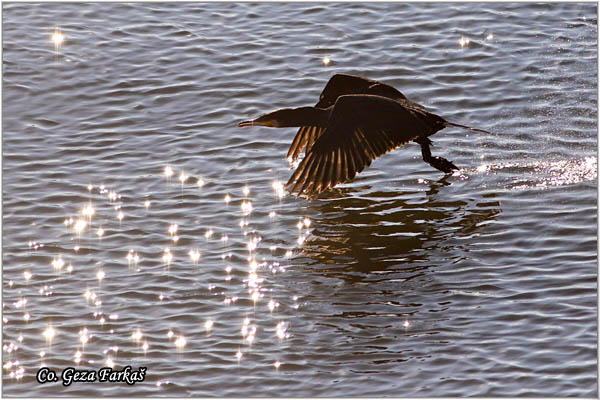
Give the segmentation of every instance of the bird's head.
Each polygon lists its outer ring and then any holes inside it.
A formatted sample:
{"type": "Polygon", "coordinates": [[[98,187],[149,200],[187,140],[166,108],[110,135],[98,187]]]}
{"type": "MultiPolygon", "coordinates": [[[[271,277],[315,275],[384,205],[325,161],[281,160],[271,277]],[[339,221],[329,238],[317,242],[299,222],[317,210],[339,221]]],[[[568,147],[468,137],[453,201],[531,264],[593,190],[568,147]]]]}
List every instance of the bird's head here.
{"type": "Polygon", "coordinates": [[[244,121],[239,123],[237,127],[254,126],[281,127],[288,127],[299,126],[300,121],[299,119],[302,115],[301,109],[281,109],[264,114],[254,120],[244,121]]]}

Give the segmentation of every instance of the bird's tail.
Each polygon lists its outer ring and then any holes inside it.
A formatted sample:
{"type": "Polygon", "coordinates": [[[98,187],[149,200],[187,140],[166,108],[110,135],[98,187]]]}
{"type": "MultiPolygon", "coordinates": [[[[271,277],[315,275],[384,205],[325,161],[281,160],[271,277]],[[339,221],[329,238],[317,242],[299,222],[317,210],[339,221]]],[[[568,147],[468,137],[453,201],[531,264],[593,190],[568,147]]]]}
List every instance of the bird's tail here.
{"type": "Polygon", "coordinates": [[[446,126],[452,126],[467,129],[473,131],[490,134],[492,134],[493,133],[485,130],[484,130],[463,125],[445,121],[446,126]]]}

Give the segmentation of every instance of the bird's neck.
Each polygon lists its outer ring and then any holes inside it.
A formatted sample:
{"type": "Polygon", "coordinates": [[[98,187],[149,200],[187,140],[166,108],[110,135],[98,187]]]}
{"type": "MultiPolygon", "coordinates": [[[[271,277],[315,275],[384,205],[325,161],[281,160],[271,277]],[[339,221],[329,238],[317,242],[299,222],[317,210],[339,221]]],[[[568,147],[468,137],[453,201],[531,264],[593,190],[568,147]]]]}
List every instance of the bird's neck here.
{"type": "Polygon", "coordinates": [[[286,121],[286,125],[291,127],[308,126],[314,126],[325,127],[327,126],[330,113],[331,109],[324,109],[313,107],[301,107],[299,108],[295,108],[291,114],[290,119],[286,121]]]}

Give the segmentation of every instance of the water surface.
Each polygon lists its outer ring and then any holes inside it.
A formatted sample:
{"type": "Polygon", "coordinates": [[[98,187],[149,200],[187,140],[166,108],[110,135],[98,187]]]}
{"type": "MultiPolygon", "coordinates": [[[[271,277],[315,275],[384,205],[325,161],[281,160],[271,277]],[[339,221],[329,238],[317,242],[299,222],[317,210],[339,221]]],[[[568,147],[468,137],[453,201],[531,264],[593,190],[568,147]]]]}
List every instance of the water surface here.
{"type": "Polygon", "coordinates": [[[544,4],[248,3],[121,4],[5,3],[3,7],[3,387],[5,396],[430,396],[558,396],[597,397],[597,11],[595,3],[544,4]],[[489,130],[490,135],[449,128],[435,134],[433,152],[462,167],[459,173],[447,177],[423,162],[416,143],[380,158],[354,180],[312,200],[283,196],[275,188],[292,174],[285,157],[295,129],[237,128],[237,123],[273,109],[314,104],[328,79],[335,73],[352,73],[384,81],[448,120],[489,130]],[[34,377],[39,368],[118,369],[148,367],[145,381],[131,385],[111,383],[37,384],[34,377]],[[57,28],[65,36],[61,44],[50,41],[57,28]]]}

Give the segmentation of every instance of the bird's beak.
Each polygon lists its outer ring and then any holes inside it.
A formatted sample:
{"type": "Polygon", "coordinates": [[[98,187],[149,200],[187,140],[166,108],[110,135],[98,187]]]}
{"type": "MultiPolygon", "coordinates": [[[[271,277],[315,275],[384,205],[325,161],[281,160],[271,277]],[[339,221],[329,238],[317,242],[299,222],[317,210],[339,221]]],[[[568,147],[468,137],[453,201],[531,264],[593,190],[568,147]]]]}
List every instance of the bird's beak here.
{"type": "Polygon", "coordinates": [[[266,120],[259,118],[257,118],[257,119],[249,121],[244,121],[239,123],[237,127],[254,126],[258,126],[275,127],[276,125],[270,120],[266,120]]]}
{"type": "Polygon", "coordinates": [[[243,121],[238,124],[238,127],[252,126],[254,125],[254,121],[243,121]]]}

